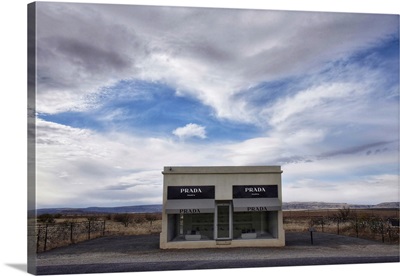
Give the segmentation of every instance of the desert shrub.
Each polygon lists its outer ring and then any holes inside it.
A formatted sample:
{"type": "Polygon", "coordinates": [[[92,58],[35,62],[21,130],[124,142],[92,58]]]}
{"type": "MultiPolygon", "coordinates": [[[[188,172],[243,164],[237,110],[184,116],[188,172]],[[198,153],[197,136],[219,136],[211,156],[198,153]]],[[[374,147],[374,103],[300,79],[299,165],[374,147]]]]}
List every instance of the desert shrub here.
{"type": "Polygon", "coordinates": [[[87,219],[89,221],[95,221],[99,220],[99,218],[95,216],[88,216],[87,219]]]}
{"type": "Polygon", "coordinates": [[[58,213],[56,214],[55,214],[52,216],[56,219],[58,219],[62,217],[62,214],[58,213]]]}
{"type": "Polygon", "coordinates": [[[145,219],[150,222],[151,227],[152,226],[153,222],[157,220],[160,220],[161,218],[161,214],[147,213],[149,214],[145,214],[145,219]]]}
{"type": "Polygon", "coordinates": [[[38,222],[43,223],[51,223],[49,224],[55,223],[55,220],[53,215],[49,214],[43,214],[38,216],[38,222]]]}
{"type": "Polygon", "coordinates": [[[134,222],[133,221],[133,216],[131,214],[125,213],[121,213],[123,214],[115,214],[113,217],[113,219],[114,221],[122,223],[125,227],[128,227],[130,223],[134,222]]]}
{"type": "Polygon", "coordinates": [[[140,224],[145,222],[146,220],[145,215],[143,214],[134,214],[133,216],[133,220],[136,224],[140,224]]]}
{"type": "Polygon", "coordinates": [[[350,214],[351,214],[350,208],[343,207],[343,208],[338,210],[338,212],[337,216],[343,221],[345,221],[349,219],[350,218],[350,214]]]}
{"type": "Polygon", "coordinates": [[[319,226],[321,227],[321,231],[324,232],[324,227],[328,226],[329,224],[329,219],[325,217],[316,217],[311,219],[309,225],[311,226],[309,227],[319,226]]]}

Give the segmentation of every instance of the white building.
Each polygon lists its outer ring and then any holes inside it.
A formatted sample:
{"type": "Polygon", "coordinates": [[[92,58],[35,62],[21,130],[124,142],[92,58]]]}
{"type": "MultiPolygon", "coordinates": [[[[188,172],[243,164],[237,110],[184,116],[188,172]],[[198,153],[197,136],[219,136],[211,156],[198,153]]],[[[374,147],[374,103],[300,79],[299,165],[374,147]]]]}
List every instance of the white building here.
{"type": "Polygon", "coordinates": [[[207,248],[230,247],[276,247],[285,245],[285,236],[283,228],[281,175],[282,171],[280,166],[244,166],[240,167],[164,167],[163,207],[162,218],[162,231],[160,235],[160,248],[164,249],[181,248],[207,248]]]}

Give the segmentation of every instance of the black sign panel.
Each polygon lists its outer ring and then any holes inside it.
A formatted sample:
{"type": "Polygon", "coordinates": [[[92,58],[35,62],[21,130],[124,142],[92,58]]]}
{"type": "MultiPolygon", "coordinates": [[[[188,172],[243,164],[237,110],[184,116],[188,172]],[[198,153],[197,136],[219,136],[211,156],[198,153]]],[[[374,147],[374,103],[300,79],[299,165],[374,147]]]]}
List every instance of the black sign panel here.
{"type": "Polygon", "coordinates": [[[233,198],[278,198],[278,185],[247,185],[245,186],[233,186],[233,198]]]}
{"type": "Polygon", "coordinates": [[[171,200],[174,199],[214,199],[215,197],[215,187],[213,186],[170,186],[168,187],[167,188],[167,199],[171,200]]]}

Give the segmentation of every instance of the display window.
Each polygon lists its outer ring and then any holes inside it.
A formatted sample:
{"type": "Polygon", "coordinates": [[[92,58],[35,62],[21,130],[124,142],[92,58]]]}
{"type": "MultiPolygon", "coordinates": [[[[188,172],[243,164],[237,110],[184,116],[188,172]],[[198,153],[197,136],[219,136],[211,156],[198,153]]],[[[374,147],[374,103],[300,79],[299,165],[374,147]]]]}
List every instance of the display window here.
{"type": "Polygon", "coordinates": [[[175,221],[171,224],[174,227],[169,231],[171,232],[170,239],[172,241],[189,241],[212,240],[214,237],[214,213],[201,213],[199,214],[183,214],[169,215],[171,221],[175,221]]]}
{"type": "Polygon", "coordinates": [[[206,240],[213,239],[214,227],[214,214],[210,213],[206,213],[204,214],[186,214],[180,215],[180,224],[181,232],[186,240],[190,239],[190,235],[197,235],[199,240],[206,240]]]}
{"type": "Polygon", "coordinates": [[[276,224],[277,218],[277,211],[234,212],[231,204],[223,203],[225,204],[216,204],[214,213],[175,214],[169,215],[169,241],[193,241],[216,240],[260,239],[277,238],[276,224]]]}
{"type": "Polygon", "coordinates": [[[233,212],[233,239],[244,239],[267,238],[273,238],[274,234],[271,227],[277,227],[271,222],[276,218],[277,212],[271,212],[262,211],[258,212],[233,212]]]}

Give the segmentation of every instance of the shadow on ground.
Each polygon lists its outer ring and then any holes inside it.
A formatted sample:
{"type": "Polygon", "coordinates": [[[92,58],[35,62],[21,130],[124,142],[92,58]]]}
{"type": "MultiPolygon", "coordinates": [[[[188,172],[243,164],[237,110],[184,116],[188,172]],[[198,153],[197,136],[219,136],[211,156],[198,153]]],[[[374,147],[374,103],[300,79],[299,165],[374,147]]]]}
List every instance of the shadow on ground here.
{"type": "Polygon", "coordinates": [[[26,263],[24,264],[6,264],[6,265],[15,269],[23,272],[27,272],[27,265],[26,263]]]}

